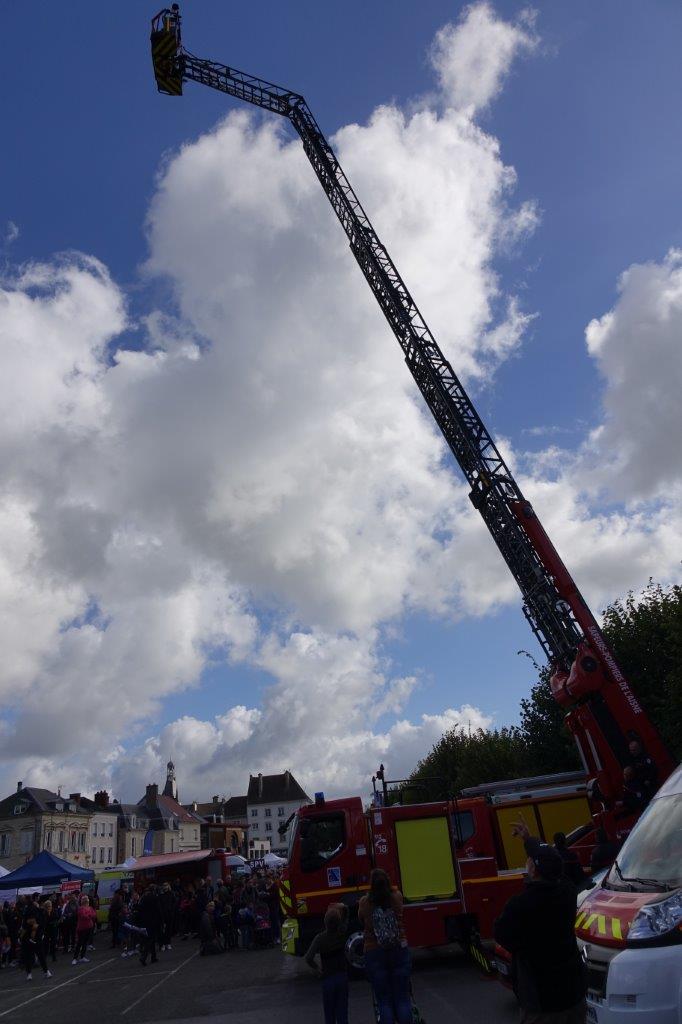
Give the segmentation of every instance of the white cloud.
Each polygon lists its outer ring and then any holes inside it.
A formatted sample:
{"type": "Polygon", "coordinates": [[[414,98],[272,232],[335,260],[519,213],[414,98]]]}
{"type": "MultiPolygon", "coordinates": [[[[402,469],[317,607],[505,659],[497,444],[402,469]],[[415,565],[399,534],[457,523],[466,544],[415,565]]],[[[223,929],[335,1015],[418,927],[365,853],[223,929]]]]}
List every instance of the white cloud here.
{"type": "Polygon", "coordinates": [[[532,52],[538,46],[539,40],[534,28],[535,12],[527,7],[520,13],[515,24],[499,18],[490,2],[478,2],[465,8],[457,24],[448,24],[439,30],[434,41],[431,54],[432,63],[439,77],[444,103],[472,113],[486,108],[500,92],[514,60],[521,54],[532,52]]]}
{"type": "Polygon", "coordinates": [[[12,220],[8,220],[6,224],[4,242],[5,246],[9,246],[19,237],[20,233],[19,227],[12,220]]]}

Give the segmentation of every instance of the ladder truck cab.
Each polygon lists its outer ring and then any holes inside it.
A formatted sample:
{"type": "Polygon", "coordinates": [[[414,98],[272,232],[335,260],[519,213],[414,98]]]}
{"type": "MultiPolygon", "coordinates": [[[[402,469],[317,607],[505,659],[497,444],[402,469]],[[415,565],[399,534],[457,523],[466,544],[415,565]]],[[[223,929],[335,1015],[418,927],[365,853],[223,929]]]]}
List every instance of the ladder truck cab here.
{"type": "Polygon", "coordinates": [[[282,932],[283,951],[303,956],[315,934],[320,930],[324,913],[330,903],[341,902],[348,906],[351,931],[357,930],[357,903],[369,888],[370,871],[376,866],[386,870],[393,885],[399,887],[404,897],[404,926],[410,947],[435,946],[461,938],[464,908],[452,820],[453,804],[447,801],[402,806],[378,807],[365,811],[360,796],[326,801],[322,794],[317,794],[315,804],[300,808],[291,827],[288,867],[284,869],[280,888],[282,909],[285,916],[282,932]]]}
{"type": "Polygon", "coordinates": [[[371,868],[382,867],[405,898],[404,921],[409,945],[428,948],[458,941],[481,961],[477,938],[490,939],[494,922],[509,897],[521,888],[526,857],[521,840],[511,834],[512,823],[521,819],[550,843],[556,830],[572,834],[586,864],[592,848],[583,824],[589,815],[584,774],[578,772],[498,783],[463,791],[462,797],[433,802],[384,806],[386,797],[375,791],[375,806],[365,810],[359,796],[327,801],[318,793],[314,805],[301,808],[290,826],[289,854],[281,885],[281,904],[284,917],[283,950],[301,956],[322,924],[329,903],[342,902],[348,906],[352,927],[359,899],[368,890],[371,868]]]}
{"type": "Polygon", "coordinates": [[[588,1021],[592,1024],[680,1024],[682,1020],[682,770],[680,766],[661,788],[638,820],[602,883],[590,891],[580,906],[576,921],[576,933],[587,968],[588,982],[588,1021]]]}

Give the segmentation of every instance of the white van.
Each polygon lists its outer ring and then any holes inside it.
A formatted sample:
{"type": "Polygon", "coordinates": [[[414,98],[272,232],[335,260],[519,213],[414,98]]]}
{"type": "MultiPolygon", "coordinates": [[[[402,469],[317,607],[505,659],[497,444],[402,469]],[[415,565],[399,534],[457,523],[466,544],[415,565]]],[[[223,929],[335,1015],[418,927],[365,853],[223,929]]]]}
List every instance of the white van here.
{"type": "Polygon", "coordinates": [[[682,769],[681,765],[664,784],[641,816],[601,884],[589,891],[579,908],[576,923],[576,932],[588,969],[588,1024],[682,1024],[682,769]]]}

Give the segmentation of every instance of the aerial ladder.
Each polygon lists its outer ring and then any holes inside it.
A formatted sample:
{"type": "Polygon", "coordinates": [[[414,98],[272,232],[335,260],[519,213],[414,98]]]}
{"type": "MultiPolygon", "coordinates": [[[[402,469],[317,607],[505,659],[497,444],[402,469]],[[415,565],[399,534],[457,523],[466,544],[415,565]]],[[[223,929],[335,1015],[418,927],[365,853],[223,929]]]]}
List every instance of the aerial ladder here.
{"type": "Polygon", "coordinates": [[[409,369],[468,484],[470,500],[483,519],[522,593],[524,614],[549,663],[551,692],[566,712],[566,723],[576,742],[587,775],[593,818],[612,837],[627,831],[634,818],[622,810],[624,768],[633,762],[629,744],[635,739],[654,764],[658,785],[666,779],[675,766],[662,740],[619,667],[596,620],[530,504],[519,487],[458,377],[442,352],[302,95],[231,67],[192,55],[182,44],[179,5],[174,4],[153,17],[151,37],[152,60],[158,91],[171,96],[181,96],[184,82],[196,82],[286,118],[298,134],[306,154],[347,237],[352,252],[400,346],[409,369]]]}

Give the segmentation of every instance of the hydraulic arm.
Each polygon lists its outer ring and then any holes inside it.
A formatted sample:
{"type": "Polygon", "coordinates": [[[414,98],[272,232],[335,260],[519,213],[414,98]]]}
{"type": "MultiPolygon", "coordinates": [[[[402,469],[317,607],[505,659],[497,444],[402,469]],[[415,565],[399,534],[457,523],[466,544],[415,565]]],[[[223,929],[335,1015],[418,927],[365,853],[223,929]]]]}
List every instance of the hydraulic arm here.
{"type": "Polygon", "coordinates": [[[637,738],[655,763],[660,783],[674,767],[665,748],[618,667],[598,625],[530,505],[525,498],[465,390],[433,336],[302,95],[224,65],[195,57],[182,47],[178,4],[153,18],[151,39],[154,70],[159,92],[181,96],[183,81],[193,81],[288,118],[300,138],[307,156],[347,236],[353,254],[402,349],[406,363],[448,445],[470,486],[470,499],[483,518],[522,593],[524,613],[551,666],[551,688],[558,702],[568,708],[567,723],[577,742],[588,776],[595,782],[593,808],[611,832],[617,829],[611,812],[622,793],[624,768],[630,761],[628,742],[637,738]]]}

